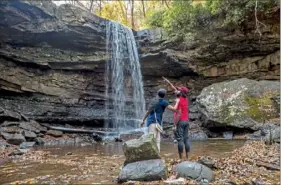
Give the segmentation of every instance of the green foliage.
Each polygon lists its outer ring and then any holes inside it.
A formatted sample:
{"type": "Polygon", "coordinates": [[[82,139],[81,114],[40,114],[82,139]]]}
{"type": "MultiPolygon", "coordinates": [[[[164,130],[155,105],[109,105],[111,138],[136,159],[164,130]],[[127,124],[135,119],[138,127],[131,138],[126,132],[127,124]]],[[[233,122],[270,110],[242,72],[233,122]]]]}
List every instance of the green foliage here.
{"type": "Polygon", "coordinates": [[[158,11],[154,13],[147,19],[145,23],[147,23],[144,25],[148,25],[154,27],[163,27],[163,15],[165,11],[163,10],[159,10],[161,11],[158,11]]]}
{"type": "MultiPolygon", "coordinates": [[[[163,10],[156,10],[152,15],[148,17],[146,23],[151,27],[161,27],[165,28],[168,32],[180,34],[185,35],[191,32],[196,32],[199,30],[207,30],[211,28],[215,25],[217,27],[226,27],[230,26],[239,27],[246,21],[251,19],[254,20],[255,18],[255,14],[256,0],[207,0],[203,3],[198,3],[194,4],[191,0],[177,0],[172,3],[170,7],[163,10]],[[211,24],[212,22],[217,24],[211,24]]],[[[269,15],[274,7],[279,6],[279,0],[257,0],[257,14],[266,16],[269,15]]]]}

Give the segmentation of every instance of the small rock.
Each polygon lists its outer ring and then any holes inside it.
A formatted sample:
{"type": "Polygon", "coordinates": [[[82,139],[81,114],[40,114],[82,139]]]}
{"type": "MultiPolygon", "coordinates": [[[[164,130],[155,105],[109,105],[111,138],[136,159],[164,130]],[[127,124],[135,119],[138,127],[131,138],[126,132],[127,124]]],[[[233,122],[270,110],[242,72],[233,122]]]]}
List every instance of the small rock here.
{"type": "Polygon", "coordinates": [[[35,143],[40,146],[44,145],[44,143],[45,143],[43,139],[39,137],[38,137],[34,139],[35,143]]]}
{"type": "Polygon", "coordinates": [[[4,142],[0,142],[0,150],[4,150],[11,145],[7,144],[9,143],[4,142]]]}
{"type": "Polygon", "coordinates": [[[1,135],[6,139],[9,144],[19,145],[23,142],[26,141],[24,136],[21,134],[10,134],[2,132],[1,131],[1,135]]]}
{"type": "Polygon", "coordinates": [[[23,134],[26,138],[27,139],[31,140],[37,137],[35,133],[31,131],[24,130],[23,133],[23,134]]]}
{"type": "Polygon", "coordinates": [[[154,159],[152,160],[146,160],[130,163],[125,166],[122,170],[119,176],[118,181],[120,183],[128,181],[154,181],[158,180],[167,179],[167,169],[164,161],[160,159],[154,159]]]}
{"type": "Polygon", "coordinates": [[[115,138],[115,142],[123,142],[123,140],[119,138],[115,138]]]}
{"type": "Polygon", "coordinates": [[[177,178],[181,177],[186,178],[195,179],[193,180],[198,180],[207,179],[210,183],[214,178],[214,174],[211,169],[210,169],[204,165],[200,164],[201,163],[193,162],[186,161],[181,163],[177,165],[176,164],[175,171],[177,175],[177,178]]]}
{"type": "Polygon", "coordinates": [[[93,137],[94,141],[99,142],[103,141],[102,140],[102,139],[99,135],[93,134],[93,137]]]}
{"type": "Polygon", "coordinates": [[[209,183],[210,182],[206,179],[201,179],[200,184],[201,185],[208,185],[209,183]]]}
{"type": "Polygon", "coordinates": [[[5,110],[1,108],[0,115],[0,122],[1,122],[5,120],[16,121],[20,121],[21,119],[21,115],[15,112],[7,110],[5,110]]]}
{"type": "Polygon", "coordinates": [[[22,143],[21,143],[19,147],[21,148],[19,149],[25,149],[34,147],[35,143],[36,142],[24,142],[22,143]]]}
{"type": "Polygon", "coordinates": [[[51,135],[55,137],[61,137],[63,134],[63,132],[55,130],[48,130],[47,133],[49,135],[51,135]]]}
{"type": "Polygon", "coordinates": [[[40,130],[33,126],[31,122],[20,122],[20,123],[19,127],[25,130],[31,131],[36,133],[40,133],[40,130]]]}
{"type": "Polygon", "coordinates": [[[73,153],[72,152],[68,152],[68,153],[65,154],[67,155],[72,155],[73,153]]]}
{"type": "Polygon", "coordinates": [[[184,185],[185,183],[185,179],[183,178],[177,178],[179,179],[169,180],[164,181],[165,184],[170,185],[184,185]]]}
{"type": "Polygon", "coordinates": [[[10,154],[7,155],[9,156],[22,155],[25,153],[29,151],[29,149],[17,149],[13,150],[10,154]]]}
{"type": "Polygon", "coordinates": [[[84,142],[80,144],[82,147],[89,146],[93,145],[90,143],[84,142]]]}
{"type": "Polygon", "coordinates": [[[215,168],[215,162],[209,159],[201,158],[203,159],[199,159],[198,162],[212,169],[215,168]]]}

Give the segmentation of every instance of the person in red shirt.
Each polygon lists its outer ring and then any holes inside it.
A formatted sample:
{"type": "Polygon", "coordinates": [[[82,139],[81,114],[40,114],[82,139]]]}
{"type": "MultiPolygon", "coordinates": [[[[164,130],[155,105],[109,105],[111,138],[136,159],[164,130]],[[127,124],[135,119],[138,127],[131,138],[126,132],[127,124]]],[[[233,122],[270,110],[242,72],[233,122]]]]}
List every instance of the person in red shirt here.
{"type": "Polygon", "coordinates": [[[179,158],[182,159],[183,155],[184,147],[185,149],[186,155],[186,159],[188,159],[188,154],[190,151],[190,146],[188,142],[188,135],[189,125],[188,120],[189,122],[188,107],[188,100],[187,95],[188,89],[185,87],[176,87],[167,79],[163,77],[164,81],[168,83],[171,86],[175,93],[178,97],[176,101],[176,109],[179,110],[174,113],[174,128],[173,128],[176,132],[178,144],[178,148],[179,158]]]}

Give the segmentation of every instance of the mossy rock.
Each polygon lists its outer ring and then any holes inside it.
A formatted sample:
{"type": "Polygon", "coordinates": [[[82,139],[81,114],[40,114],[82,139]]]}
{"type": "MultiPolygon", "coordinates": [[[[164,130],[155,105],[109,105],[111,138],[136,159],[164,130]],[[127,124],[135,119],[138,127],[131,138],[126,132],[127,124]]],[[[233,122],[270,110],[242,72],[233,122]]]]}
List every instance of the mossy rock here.
{"type": "Polygon", "coordinates": [[[225,82],[214,84],[203,89],[201,93],[197,99],[197,105],[200,112],[204,115],[205,121],[205,126],[209,127],[226,126],[231,126],[241,128],[247,128],[257,130],[263,122],[269,119],[278,117],[279,110],[276,105],[276,101],[274,101],[274,97],[278,97],[280,93],[279,90],[280,86],[280,82],[274,81],[259,81],[251,80],[244,78],[228,82],[225,82]]]}
{"type": "Polygon", "coordinates": [[[146,134],[144,135],[138,139],[129,140],[123,144],[123,151],[126,158],[125,165],[133,162],[146,160],[155,159],[161,159],[157,146],[155,137],[151,134],[146,134]]]}

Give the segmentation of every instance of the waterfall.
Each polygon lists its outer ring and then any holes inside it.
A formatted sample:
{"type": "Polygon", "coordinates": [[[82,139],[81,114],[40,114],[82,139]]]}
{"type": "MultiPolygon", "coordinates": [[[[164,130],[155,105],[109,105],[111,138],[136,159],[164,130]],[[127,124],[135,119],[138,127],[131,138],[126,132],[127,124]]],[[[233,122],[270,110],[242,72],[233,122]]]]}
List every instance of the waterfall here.
{"type": "Polygon", "coordinates": [[[137,128],[139,123],[135,120],[141,120],[145,110],[145,105],[143,85],[137,48],[134,36],[132,30],[129,28],[116,22],[109,21],[106,26],[107,55],[110,55],[106,65],[105,80],[106,88],[105,93],[106,97],[110,97],[105,104],[105,115],[112,118],[110,121],[106,121],[105,127],[112,127],[120,133],[126,131],[137,128]]]}

